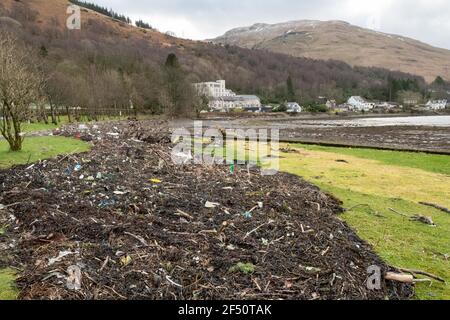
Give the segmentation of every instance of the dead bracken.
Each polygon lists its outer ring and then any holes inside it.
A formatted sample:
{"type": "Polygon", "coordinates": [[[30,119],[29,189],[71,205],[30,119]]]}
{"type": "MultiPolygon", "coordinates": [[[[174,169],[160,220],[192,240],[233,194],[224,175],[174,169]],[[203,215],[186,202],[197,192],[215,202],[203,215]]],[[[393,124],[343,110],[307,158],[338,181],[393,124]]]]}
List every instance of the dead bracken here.
{"type": "Polygon", "coordinates": [[[90,153],[67,156],[26,166],[0,171],[0,226],[8,226],[0,239],[0,267],[13,266],[21,271],[18,283],[21,299],[386,299],[405,299],[413,294],[412,285],[382,280],[381,290],[368,290],[368,266],[378,265],[385,272],[392,271],[353,230],[336,216],[342,211],[339,202],[296,176],[280,173],[274,176],[261,176],[259,171],[237,166],[233,173],[228,166],[176,166],[171,163],[169,129],[165,123],[152,121],[128,121],[85,126],[81,129],[73,124],[54,134],[79,137],[94,144],[90,153]]]}

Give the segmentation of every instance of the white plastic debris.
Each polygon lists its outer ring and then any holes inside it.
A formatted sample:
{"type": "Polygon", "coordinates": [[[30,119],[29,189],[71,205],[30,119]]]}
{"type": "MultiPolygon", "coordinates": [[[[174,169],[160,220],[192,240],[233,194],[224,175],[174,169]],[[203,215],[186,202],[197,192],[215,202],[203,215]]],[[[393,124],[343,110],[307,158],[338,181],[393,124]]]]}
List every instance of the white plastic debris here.
{"type": "Polygon", "coordinates": [[[209,202],[208,200],[205,204],[205,208],[215,208],[221,205],[219,204],[221,203],[209,202]]]}
{"type": "Polygon", "coordinates": [[[65,257],[69,255],[76,254],[76,252],[66,251],[60,251],[58,256],[54,258],[50,258],[48,264],[48,266],[50,266],[58,262],[59,262],[65,257]]]}

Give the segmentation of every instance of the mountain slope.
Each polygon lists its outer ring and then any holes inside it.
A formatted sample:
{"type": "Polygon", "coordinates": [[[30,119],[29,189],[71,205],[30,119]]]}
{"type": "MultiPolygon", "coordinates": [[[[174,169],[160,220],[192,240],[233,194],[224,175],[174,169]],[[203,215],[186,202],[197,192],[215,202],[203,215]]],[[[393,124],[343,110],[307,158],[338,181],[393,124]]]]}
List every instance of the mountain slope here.
{"type": "Polygon", "coordinates": [[[100,86],[95,93],[102,92],[106,100],[115,102],[113,94],[128,95],[120,85],[124,75],[131,80],[133,89],[137,91],[139,98],[145,108],[155,106],[161,97],[161,66],[169,53],[175,53],[189,75],[191,82],[225,79],[229,88],[240,93],[254,93],[269,101],[285,101],[286,97],[286,80],[291,74],[298,99],[306,102],[324,95],[343,101],[348,95],[362,95],[375,99],[384,100],[389,98],[388,78],[405,79],[413,79],[422,89],[425,84],[422,77],[376,68],[354,67],[339,61],[325,61],[294,57],[262,50],[256,51],[240,47],[216,45],[204,42],[180,39],[163,34],[155,30],[147,30],[135,27],[90,10],[82,9],[81,16],[81,30],[67,30],[66,25],[68,0],[1,0],[0,5],[0,29],[9,27],[20,35],[27,43],[44,52],[47,68],[57,74],[56,91],[63,93],[68,90],[74,103],[80,103],[79,96],[84,96],[87,104],[92,98],[92,85],[100,86]]]}
{"type": "Polygon", "coordinates": [[[326,60],[331,59],[340,60],[354,66],[380,67],[421,75],[428,81],[432,81],[439,75],[450,81],[450,51],[434,47],[409,38],[377,32],[372,30],[362,28],[340,21],[321,21],[303,20],[270,25],[271,24],[258,24],[248,27],[234,29],[211,41],[215,43],[230,44],[252,49],[263,49],[295,56],[326,60]]]}

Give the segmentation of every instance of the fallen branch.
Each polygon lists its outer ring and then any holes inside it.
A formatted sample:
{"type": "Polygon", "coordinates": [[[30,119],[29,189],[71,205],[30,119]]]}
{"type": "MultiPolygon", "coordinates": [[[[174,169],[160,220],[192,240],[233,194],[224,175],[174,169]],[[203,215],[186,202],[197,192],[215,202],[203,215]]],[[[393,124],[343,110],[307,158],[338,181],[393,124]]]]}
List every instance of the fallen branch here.
{"type": "Polygon", "coordinates": [[[243,239],[245,240],[248,237],[252,234],[254,233],[263,227],[267,225],[269,225],[273,223],[274,221],[272,220],[268,220],[270,221],[259,226],[247,233],[243,239]]]}
{"type": "Polygon", "coordinates": [[[436,204],[424,202],[419,202],[419,204],[426,206],[432,207],[436,209],[444,212],[450,214],[450,209],[446,208],[436,204]]]}
{"type": "Polygon", "coordinates": [[[394,281],[403,283],[407,283],[411,284],[414,283],[414,276],[412,275],[396,273],[392,272],[388,272],[385,277],[386,280],[394,281]]]}
{"type": "Polygon", "coordinates": [[[436,226],[431,217],[424,216],[420,215],[416,215],[412,217],[411,216],[410,220],[413,221],[421,222],[422,223],[433,226],[436,226]]]}
{"type": "Polygon", "coordinates": [[[399,215],[404,217],[409,218],[409,216],[405,214],[401,213],[397,211],[392,208],[389,208],[389,210],[399,215]]]}
{"type": "Polygon", "coordinates": [[[428,277],[443,283],[446,283],[446,281],[438,276],[435,275],[424,271],[411,269],[399,268],[398,268],[400,271],[412,274],[413,275],[420,275],[428,277]]]}
{"type": "Polygon", "coordinates": [[[136,239],[137,240],[146,247],[150,246],[148,244],[143,237],[139,236],[133,234],[128,232],[124,232],[124,234],[128,235],[136,239]]]}
{"type": "Polygon", "coordinates": [[[366,206],[364,207],[369,207],[371,209],[370,205],[368,204],[359,204],[355,205],[347,209],[344,210],[347,211],[351,211],[356,208],[359,207],[366,206]]]}
{"type": "Polygon", "coordinates": [[[186,218],[190,220],[194,219],[193,218],[192,216],[185,212],[179,209],[178,208],[176,213],[173,213],[177,216],[186,218]]]}

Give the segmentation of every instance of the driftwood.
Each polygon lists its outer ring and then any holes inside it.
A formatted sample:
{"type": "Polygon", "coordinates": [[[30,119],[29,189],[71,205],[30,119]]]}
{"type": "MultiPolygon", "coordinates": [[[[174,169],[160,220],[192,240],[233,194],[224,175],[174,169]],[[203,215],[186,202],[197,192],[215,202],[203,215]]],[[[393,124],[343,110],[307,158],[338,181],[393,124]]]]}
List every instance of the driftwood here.
{"type": "Polygon", "coordinates": [[[386,273],[385,278],[387,280],[399,282],[404,283],[410,283],[429,282],[431,278],[432,279],[436,280],[443,283],[447,283],[444,279],[439,277],[435,275],[424,271],[411,269],[401,268],[397,269],[404,273],[388,272],[386,273]],[[417,279],[415,276],[420,275],[428,277],[429,279],[417,279]]]}
{"type": "Polygon", "coordinates": [[[404,283],[414,283],[414,276],[409,274],[405,274],[390,272],[388,272],[385,277],[386,280],[394,281],[404,283]]]}
{"type": "Polygon", "coordinates": [[[410,221],[415,221],[423,223],[428,225],[435,226],[436,226],[431,217],[429,217],[421,215],[416,215],[412,216],[412,217],[397,211],[395,209],[391,208],[389,208],[389,210],[403,217],[408,218],[409,218],[410,221]]]}
{"type": "Polygon", "coordinates": [[[424,216],[420,215],[416,215],[410,218],[411,221],[416,221],[433,226],[436,226],[431,217],[424,216]]]}
{"type": "Polygon", "coordinates": [[[401,213],[397,211],[392,208],[389,208],[389,210],[395,213],[404,217],[409,218],[409,216],[405,214],[401,213]]]}
{"type": "Polygon", "coordinates": [[[450,214],[450,209],[446,208],[436,204],[424,202],[419,202],[419,204],[435,208],[436,209],[444,212],[450,214]]]}
{"type": "Polygon", "coordinates": [[[422,275],[433,279],[443,283],[447,283],[446,282],[443,278],[441,278],[435,275],[424,271],[411,269],[399,268],[399,270],[401,270],[403,272],[409,273],[413,275],[422,275]]]}

